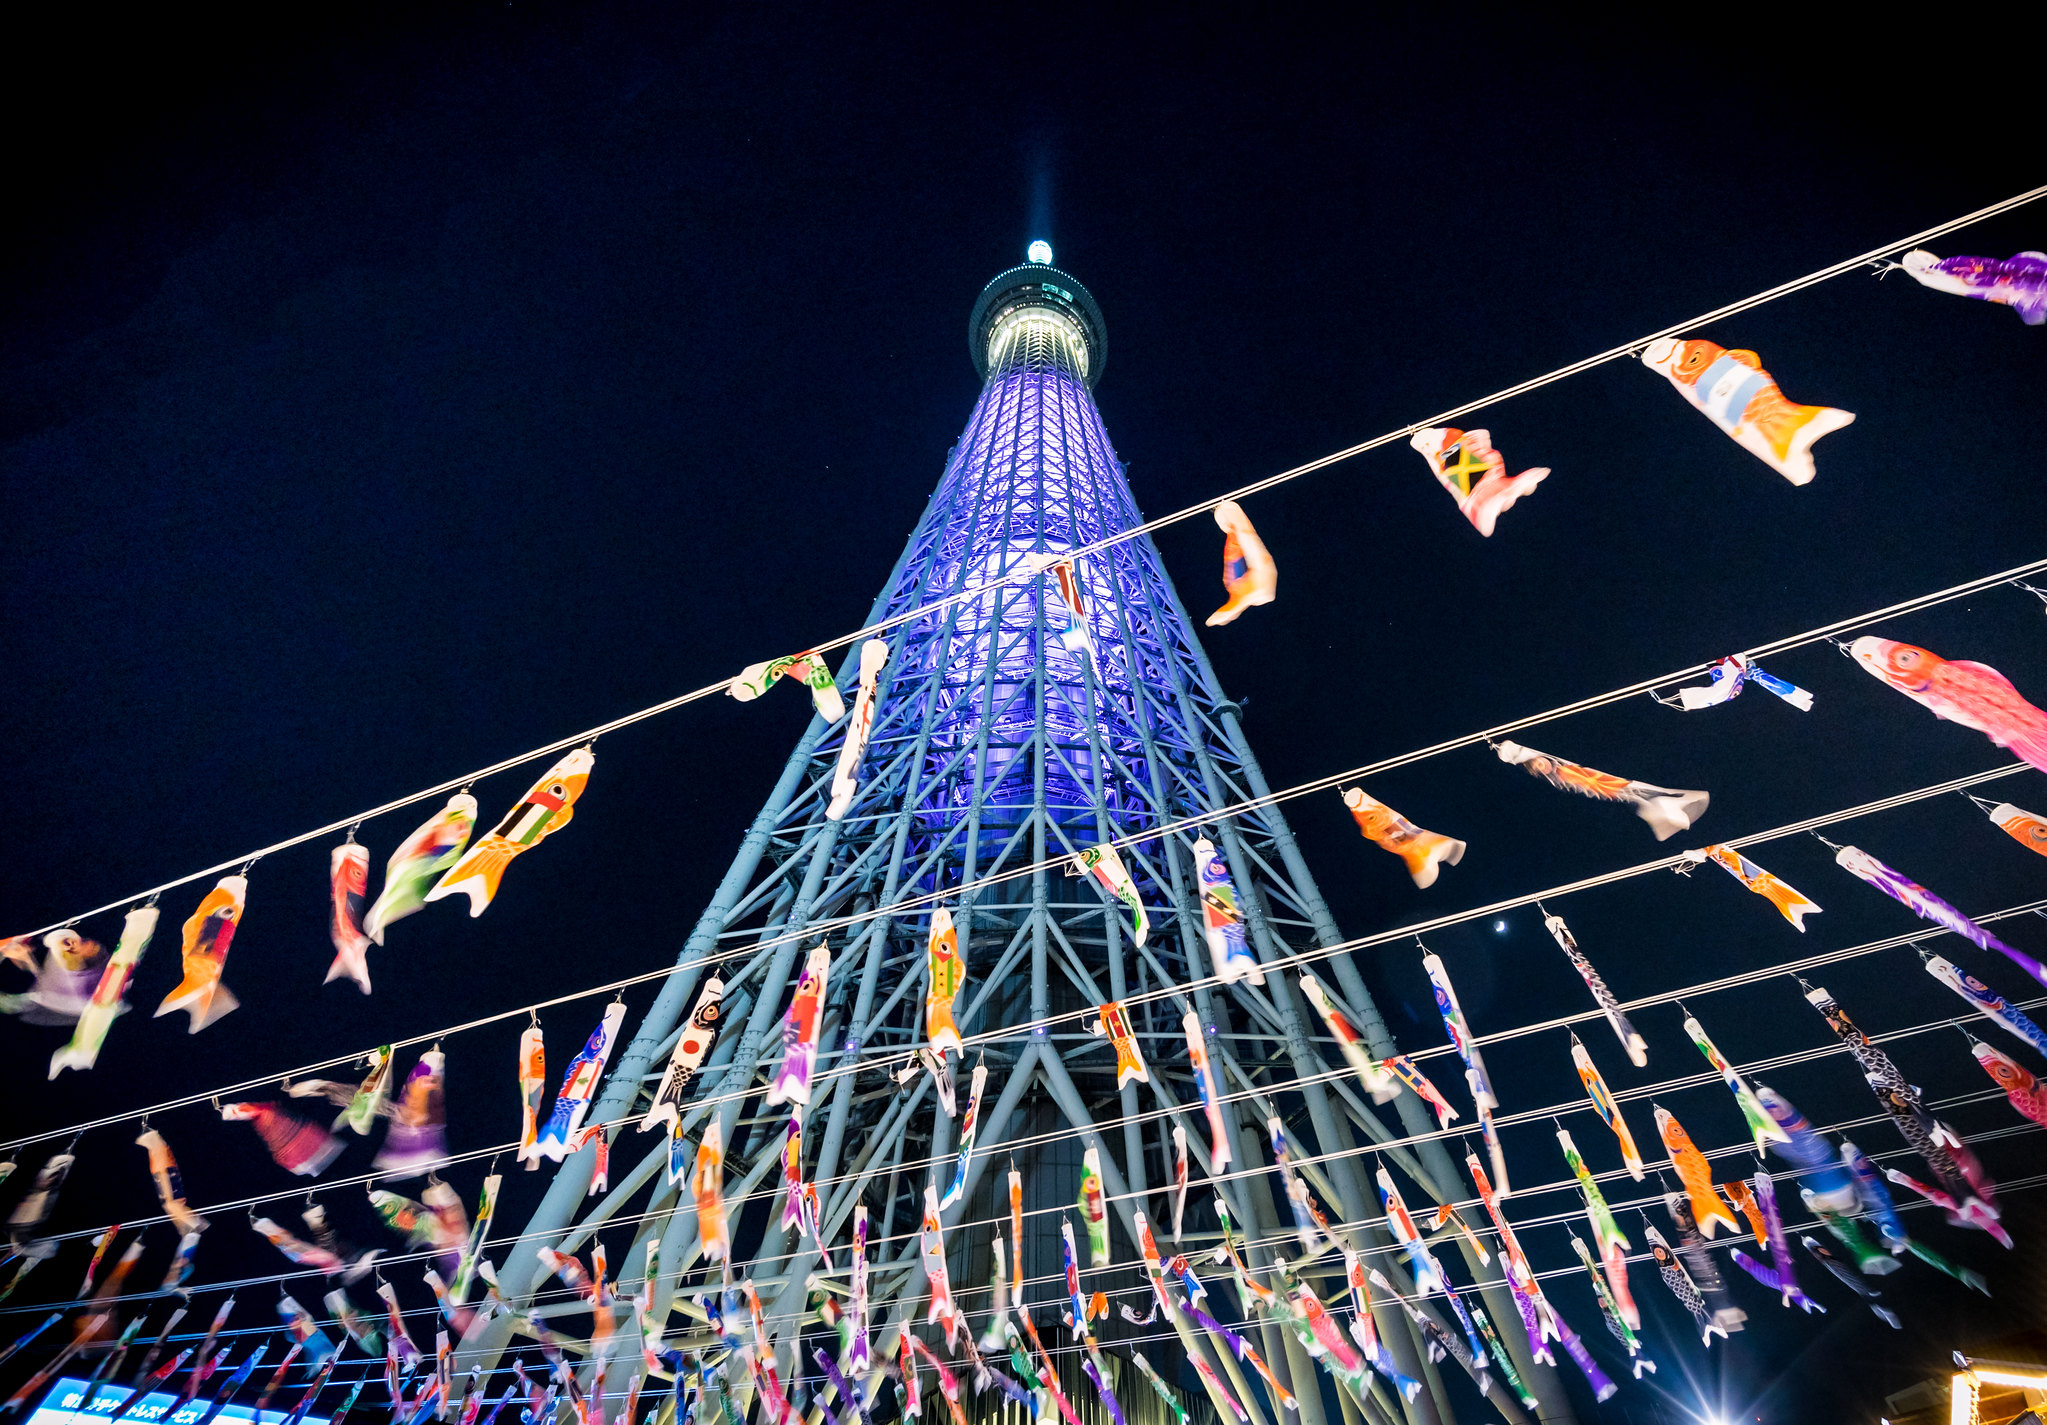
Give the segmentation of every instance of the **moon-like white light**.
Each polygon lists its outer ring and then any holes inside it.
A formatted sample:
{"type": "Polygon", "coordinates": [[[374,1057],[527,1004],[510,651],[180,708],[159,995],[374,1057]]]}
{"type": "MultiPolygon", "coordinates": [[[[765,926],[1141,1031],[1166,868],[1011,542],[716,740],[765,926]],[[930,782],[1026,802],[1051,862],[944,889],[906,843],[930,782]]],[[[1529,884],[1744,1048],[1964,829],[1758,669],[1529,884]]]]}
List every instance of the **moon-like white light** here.
{"type": "Polygon", "coordinates": [[[1027,259],[1030,263],[1048,265],[1053,261],[1053,254],[1051,246],[1043,240],[1035,240],[1030,243],[1027,250],[1027,259]]]}

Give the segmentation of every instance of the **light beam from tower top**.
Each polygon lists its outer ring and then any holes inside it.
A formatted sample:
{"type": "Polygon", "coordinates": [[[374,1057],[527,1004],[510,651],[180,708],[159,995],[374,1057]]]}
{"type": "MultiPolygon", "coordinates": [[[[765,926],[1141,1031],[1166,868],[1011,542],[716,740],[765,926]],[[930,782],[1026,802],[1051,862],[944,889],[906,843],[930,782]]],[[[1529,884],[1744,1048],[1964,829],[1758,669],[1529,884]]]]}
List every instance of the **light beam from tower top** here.
{"type": "Polygon", "coordinates": [[[977,374],[986,380],[996,346],[1012,339],[1025,325],[1050,325],[1070,349],[1074,365],[1090,389],[1096,385],[1107,362],[1106,327],[1097,303],[1081,282],[1050,264],[1027,263],[999,274],[985,286],[969,317],[969,349],[977,374]]]}

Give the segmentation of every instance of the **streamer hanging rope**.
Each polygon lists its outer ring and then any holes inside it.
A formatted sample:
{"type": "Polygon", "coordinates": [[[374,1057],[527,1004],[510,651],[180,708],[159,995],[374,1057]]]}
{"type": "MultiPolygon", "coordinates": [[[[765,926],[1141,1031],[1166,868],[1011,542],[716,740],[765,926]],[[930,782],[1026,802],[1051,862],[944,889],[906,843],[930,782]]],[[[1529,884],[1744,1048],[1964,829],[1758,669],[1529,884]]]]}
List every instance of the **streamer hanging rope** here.
{"type": "MultiPolygon", "coordinates": [[[[1681,853],[1329,946],[1281,957],[1264,965],[1265,970],[1297,969],[1343,953],[1412,937],[1579,891],[1693,864],[1681,853]]],[[[68,1136],[299,1078],[358,1060],[362,1050],[235,1084],[96,1119],[71,1127],[0,1141],[0,1150],[68,1136]]],[[[1754,845],[1954,792],[2027,770],[2027,764],[2015,763],[1720,843],[1735,848],[1754,845]]],[[[391,1043],[393,1049],[435,1040],[554,1006],[669,977],[679,966],[669,967],[485,1016],[391,1043]]],[[[935,897],[923,897],[851,916],[815,923],[804,930],[761,940],[753,948],[757,951],[903,911],[935,897]]],[[[1000,1033],[967,1036],[966,1048],[1069,1022],[1083,1023],[1099,1014],[1094,1007],[1004,1027],[1000,1033]]],[[[1130,1005],[1183,998],[1190,989],[1223,983],[1217,976],[1205,976],[1170,987],[1130,994],[1123,1002],[1130,1005]]],[[[821,1072],[815,1079],[820,1085],[838,1075],[911,1061],[915,1049],[821,1072]]],[[[751,1089],[698,1102],[709,1105],[751,1095],[751,1089]]],[[[697,963],[708,967],[724,957],[713,957],[697,963]]]]}
{"type": "MultiPolygon", "coordinates": [[[[1651,343],[1754,308],[2047,196],[2045,184],[1943,223],[1538,376],[1129,529],[1062,555],[1071,560],[1094,554],[1393,443],[1473,412],[1635,353],[1651,343]]],[[[732,681],[726,678],[643,709],[303,833],[30,932],[34,937],[89,917],[147,901],[169,890],[249,864],[255,860],[359,825],[375,817],[464,788],[487,777],[565,751],[612,732],[725,691],[732,681]]],[[[1043,566],[1027,560],[1021,567],[997,578],[969,586],[921,606],[812,647],[811,652],[825,654],[1026,579],[1041,577],[1043,566]]],[[[2046,568],[2047,561],[2035,561],[1989,581],[1993,583],[2046,568]]],[[[1693,677],[1711,666],[1705,663],[1674,677],[1693,677]]]]}

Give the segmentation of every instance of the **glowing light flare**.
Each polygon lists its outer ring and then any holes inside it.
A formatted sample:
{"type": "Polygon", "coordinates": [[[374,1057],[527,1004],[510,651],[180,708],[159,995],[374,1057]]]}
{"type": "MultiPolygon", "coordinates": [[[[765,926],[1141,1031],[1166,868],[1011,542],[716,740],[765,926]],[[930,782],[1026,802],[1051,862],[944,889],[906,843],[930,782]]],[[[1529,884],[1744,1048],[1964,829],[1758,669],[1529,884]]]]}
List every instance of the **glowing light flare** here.
{"type": "Polygon", "coordinates": [[[1032,264],[1050,265],[1053,260],[1053,252],[1050,244],[1041,239],[1030,242],[1027,251],[1027,260],[1032,264]]]}

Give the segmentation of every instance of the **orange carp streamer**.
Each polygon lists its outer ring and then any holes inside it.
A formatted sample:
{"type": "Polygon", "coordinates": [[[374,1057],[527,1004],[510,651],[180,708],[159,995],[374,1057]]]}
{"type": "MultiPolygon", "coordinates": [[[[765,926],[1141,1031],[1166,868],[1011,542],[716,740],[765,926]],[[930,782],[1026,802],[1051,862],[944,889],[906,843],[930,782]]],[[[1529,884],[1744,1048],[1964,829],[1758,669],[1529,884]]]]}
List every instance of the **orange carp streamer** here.
{"type": "Polygon", "coordinates": [[[1401,858],[1417,888],[1428,888],[1436,882],[1442,865],[1458,865],[1466,849],[1466,842],[1421,829],[1397,812],[1355,787],[1345,790],[1342,797],[1363,836],[1385,850],[1401,858]]]}
{"type": "Polygon", "coordinates": [[[1684,1186],[1697,1227],[1701,1234],[1710,1239],[1722,1223],[1737,1234],[1742,1227],[1715,1190],[1707,1161],[1676,1118],[1659,1105],[1654,1110],[1662,1141],[1668,1152],[1672,1166],[1684,1186]]]}

